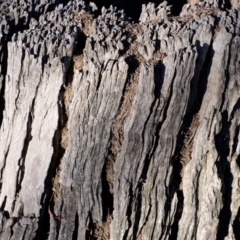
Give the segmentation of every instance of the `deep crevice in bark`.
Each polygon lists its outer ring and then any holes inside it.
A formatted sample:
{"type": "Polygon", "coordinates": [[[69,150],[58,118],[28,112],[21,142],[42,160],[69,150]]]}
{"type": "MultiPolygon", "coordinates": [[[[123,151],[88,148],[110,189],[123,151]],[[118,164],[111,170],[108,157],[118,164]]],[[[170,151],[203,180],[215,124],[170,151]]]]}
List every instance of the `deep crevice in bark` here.
{"type": "MultiPolygon", "coordinates": [[[[113,171],[113,159],[110,160],[109,158],[105,163],[102,172],[102,177],[101,175],[102,181],[102,205],[103,217],[102,221],[105,222],[107,219],[108,215],[112,215],[113,209],[113,195],[110,184],[113,184],[112,180],[110,183],[110,179],[107,179],[108,172],[106,171],[113,171]]],[[[112,159],[114,157],[112,156],[111,156],[112,159]]],[[[110,156],[108,157],[110,158],[110,156]]],[[[111,174],[113,174],[112,172],[111,174]]]]}
{"type": "MultiPolygon", "coordinates": [[[[42,210],[41,211],[40,218],[40,222],[38,230],[36,234],[35,240],[42,239],[47,239],[50,228],[50,217],[48,212],[48,208],[51,203],[50,204],[51,197],[53,193],[52,186],[51,182],[55,172],[58,167],[60,163],[60,159],[61,159],[64,153],[64,149],[62,148],[60,143],[61,135],[60,129],[57,129],[53,138],[53,144],[54,152],[45,182],[45,189],[41,199],[42,210]]],[[[61,123],[59,123],[59,128],[61,125],[61,123]]],[[[62,119],[60,115],[59,119],[61,119],[62,119]]]]}
{"type": "Polygon", "coordinates": [[[28,227],[27,225],[24,231],[22,239],[24,240],[25,238],[28,227]]]}
{"type": "MultiPolygon", "coordinates": [[[[223,92],[222,93],[222,100],[220,108],[220,111],[222,111],[224,103],[225,103],[225,98],[226,90],[228,87],[230,78],[229,75],[229,71],[227,68],[225,71],[225,78],[226,80],[223,92]]],[[[231,54],[231,47],[232,41],[229,45],[229,48],[225,50],[227,51],[225,52],[229,51],[228,55],[227,64],[225,65],[230,66],[231,54]]]]}
{"type": "MultiPolygon", "coordinates": [[[[8,196],[5,196],[2,204],[0,208],[1,211],[4,211],[5,205],[6,205],[7,197],[8,196]]],[[[9,216],[9,213],[8,214],[9,216]]]]}
{"type": "MultiPolygon", "coordinates": [[[[222,100],[220,108],[221,116],[221,131],[215,135],[215,143],[219,156],[219,160],[216,164],[218,172],[218,175],[222,182],[222,186],[221,190],[222,194],[223,207],[221,210],[219,217],[219,221],[217,235],[217,240],[223,240],[228,234],[228,230],[231,218],[231,203],[233,175],[231,172],[230,161],[229,163],[228,159],[230,152],[230,136],[231,118],[229,122],[228,118],[233,116],[236,109],[236,104],[232,112],[229,117],[229,114],[227,110],[222,111],[225,101],[226,90],[228,87],[230,78],[228,68],[225,72],[226,79],[224,89],[222,95],[222,100]]],[[[230,46],[227,50],[229,51],[227,65],[228,67],[230,64],[231,56],[231,44],[228,45],[230,46]]]]}
{"type": "Polygon", "coordinates": [[[75,218],[75,227],[73,233],[72,240],[78,240],[78,234],[79,220],[79,216],[77,212],[76,211],[75,218]]]}
{"type": "Polygon", "coordinates": [[[5,77],[6,73],[7,59],[8,58],[7,55],[7,43],[4,47],[4,43],[3,45],[5,53],[3,53],[3,61],[2,66],[3,68],[1,73],[0,74],[0,78],[2,78],[2,82],[0,84],[1,85],[0,92],[0,127],[1,127],[3,119],[3,114],[5,107],[5,100],[4,96],[5,86],[5,80],[6,82],[5,77]]]}
{"type": "MultiPolygon", "coordinates": [[[[164,108],[163,113],[163,117],[161,122],[159,122],[156,128],[156,138],[151,154],[150,152],[151,156],[152,157],[156,150],[160,140],[160,135],[159,135],[163,124],[167,117],[167,114],[172,97],[173,91],[174,80],[176,77],[176,69],[174,69],[174,73],[171,85],[170,86],[170,91],[169,95],[167,103],[166,101],[166,106],[164,108]]],[[[166,227],[165,225],[161,226],[163,227],[162,236],[164,232],[164,230],[166,227]]],[[[149,158],[148,156],[149,152],[146,156],[149,158]]],[[[159,237],[162,238],[162,237],[163,236],[159,237]]],[[[168,204],[170,204],[169,202],[168,204]]]]}
{"type": "Polygon", "coordinates": [[[230,142],[230,128],[231,124],[228,120],[228,113],[227,111],[223,111],[222,116],[222,126],[221,130],[215,137],[215,143],[219,156],[219,160],[216,162],[216,166],[218,171],[218,175],[222,182],[222,187],[221,191],[222,193],[223,207],[221,210],[219,218],[219,222],[217,234],[217,239],[219,240],[223,240],[228,234],[228,230],[230,222],[231,216],[231,203],[233,175],[232,176],[230,165],[228,158],[230,151],[229,144],[230,146],[229,140],[230,142]]]}
{"type": "Polygon", "coordinates": [[[59,164],[60,166],[60,161],[65,153],[65,149],[61,146],[61,130],[66,121],[66,117],[64,112],[65,110],[63,102],[63,97],[62,97],[64,89],[63,86],[59,94],[59,118],[58,127],[55,132],[53,139],[52,145],[54,150],[53,149],[53,154],[52,158],[45,183],[45,188],[41,200],[42,209],[40,215],[40,221],[38,230],[34,239],[34,240],[43,239],[47,239],[50,228],[50,218],[48,210],[52,205],[52,201],[51,203],[53,193],[52,184],[52,180],[54,176],[57,171],[59,164]]]}
{"type": "Polygon", "coordinates": [[[123,240],[127,240],[128,238],[128,234],[130,229],[132,225],[131,217],[132,213],[132,202],[134,198],[133,192],[132,185],[133,184],[129,183],[129,201],[127,209],[127,214],[128,228],[125,233],[123,237],[123,240]]]}
{"type": "MultiPolygon", "coordinates": [[[[207,81],[210,71],[210,69],[214,52],[212,48],[212,43],[208,46],[204,45],[203,48],[207,46],[208,50],[203,63],[200,62],[203,55],[199,55],[199,56],[196,62],[195,74],[195,78],[191,82],[189,99],[188,106],[186,112],[179,134],[177,138],[177,142],[175,152],[171,162],[173,166],[173,170],[171,178],[172,183],[169,191],[168,200],[166,201],[167,205],[165,207],[166,214],[165,215],[167,218],[170,213],[171,203],[174,195],[176,192],[178,200],[177,208],[172,226],[168,226],[167,232],[170,234],[169,240],[174,240],[177,238],[178,230],[178,225],[182,215],[184,202],[184,197],[183,192],[181,188],[182,180],[182,172],[185,164],[185,160],[182,160],[182,153],[184,149],[189,147],[185,144],[189,142],[188,138],[189,138],[188,134],[192,125],[194,122],[200,109],[207,87],[207,81]]],[[[201,51],[201,47],[197,41],[197,43],[199,54],[204,54],[201,51]]]]}
{"type": "Polygon", "coordinates": [[[4,52],[0,53],[2,55],[2,59],[1,68],[0,77],[2,77],[2,80],[0,92],[0,128],[2,123],[3,118],[3,114],[5,107],[5,99],[4,95],[5,89],[6,76],[7,70],[8,52],[7,44],[11,39],[15,31],[14,30],[14,26],[13,21],[10,21],[9,26],[9,34],[5,34],[2,38],[1,44],[4,52]]]}
{"type": "MultiPolygon", "coordinates": [[[[166,113],[168,108],[169,103],[168,101],[166,108],[165,107],[164,117],[162,121],[156,127],[155,135],[156,139],[154,145],[149,151],[146,155],[145,162],[139,184],[137,188],[137,195],[135,196],[131,187],[129,192],[130,200],[129,200],[127,213],[128,219],[129,224],[128,229],[125,233],[123,240],[126,240],[128,236],[128,233],[132,225],[132,222],[130,218],[132,213],[132,202],[133,198],[137,197],[136,216],[136,222],[134,223],[133,230],[133,239],[135,239],[138,237],[137,234],[139,226],[138,225],[141,215],[141,207],[142,203],[141,196],[141,192],[143,188],[143,185],[147,177],[147,174],[150,162],[149,160],[155,152],[158,145],[159,139],[159,133],[161,129],[163,123],[166,117],[166,113]]],[[[165,66],[160,62],[155,66],[154,70],[154,74],[155,88],[154,92],[155,98],[151,107],[152,110],[154,106],[155,105],[158,98],[160,98],[160,92],[162,84],[162,80],[163,79],[159,78],[159,72],[161,76],[164,76],[165,66]]],[[[150,114],[148,118],[149,119],[150,116],[152,111],[150,111],[150,114]]],[[[146,125],[148,120],[145,122],[145,127],[146,125]]],[[[172,90],[170,94],[171,96],[172,94],[172,90]]]]}
{"type": "MultiPolygon", "coordinates": [[[[62,86],[59,95],[59,118],[58,127],[55,132],[53,140],[53,149],[54,147],[53,155],[45,183],[45,189],[44,193],[42,197],[42,203],[43,207],[40,220],[41,221],[40,226],[35,239],[47,239],[48,234],[50,225],[50,217],[48,212],[48,208],[50,207],[54,218],[56,217],[53,211],[54,207],[54,199],[51,198],[54,194],[53,186],[57,180],[60,169],[61,160],[64,155],[66,149],[68,144],[68,130],[67,126],[69,114],[68,110],[70,102],[67,102],[72,99],[65,99],[69,97],[68,95],[66,98],[66,94],[70,94],[72,86],[74,66],[73,59],[66,59],[67,63],[70,60],[70,65],[67,71],[65,78],[65,86],[62,86]]],[[[82,54],[83,48],[85,45],[86,37],[82,38],[82,34],[79,35],[79,40],[76,45],[75,53],[82,54]]],[[[56,219],[58,225],[62,222],[60,220],[56,219]]],[[[60,228],[60,226],[58,226],[57,235],[60,228]]]]}
{"type": "Polygon", "coordinates": [[[13,228],[16,222],[14,218],[13,221],[13,222],[10,226],[10,239],[12,237],[14,233],[13,228]]]}
{"type": "MultiPolygon", "coordinates": [[[[67,127],[69,116],[69,106],[71,102],[73,93],[72,92],[72,85],[74,70],[75,65],[80,66],[79,61],[82,61],[82,57],[78,57],[83,55],[83,50],[85,47],[86,41],[86,37],[81,31],[78,36],[74,50],[73,59],[68,58],[61,60],[66,63],[67,67],[64,84],[61,88],[59,95],[59,105],[58,103],[59,117],[58,128],[56,129],[55,134],[53,140],[53,149],[54,147],[53,155],[45,183],[45,190],[41,200],[43,207],[40,219],[40,226],[35,239],[47,239],[49,231],[50,225],[50,218],[48,210],[50,210],[57,222],[57,236],[58,236],[61,223],[61,219],[58,218],[53,211],[54,207],[54,191],[58,191],[58,179],[60,170],[61,162],[65,152],[68,145],[68,125],[67,127]]],[[[77,235],[78,228],[73,232],[77,235]]],[[[78,224],[78,218],[74,223],[78,224]]],[[[76,213],[76,218],[78,215],[76,213]]]]}
{"type": "Polygon", "coordinates": [[[240,239],[240,230],[239,232],[240,226],[240,206],[237,213],[237,214],[233,222],[233,230],[235,238],[236,239],[240,239]]]}
{"type": "MultiPolygon", "coordinates": [[[[145,159],[143,168],[141,176],[140,175],[140,180],[137,187],[137,197],[136,216],[133,228],[133,239],[137,239],[141,233],[142,229],[143,229],[144,225],[142,226],[140,230],[139,229],[139,225],[141,217],[142,197],[141,193],[142,193],[144,185],[147,179],[147,175],[150,163],[150,159],[155,150],[153,150],[153,152],[147,154],[145,159]]],[[[160,104],[161,100],[160,101],[161,95],[161,90],[163,82],[163,78],[165,70],[165,68],[161,60],[154,66],[154,77],[155,87],[154,92],[155,98],[150,108],[150,112],[148,117],[144,125],[144,129],[145,129],[150,117],[151,117],[154,108],[158,100],[158,104],[160,104]]],[[[156,129],[156,134],[158,133],[160,129],[156,129]]],[[[149,211],[150,214],[151,209],[151,205],[149,211]]],[[[144,138],[144,133],[142,137],[144,138]]]]}
{"type": "Polygon", "coordinates": [[[16,189],[17,189],[15,196],[15,200],[17,197],[17,196],[21,190],[21,184],[24,177],[25,167],[25,160],[27,153],[27,149],[28,151],[29,144],[32,138],[31,132],[32,130],[32,113],[35,101],[35,99],[34,98],[31,109],[29,113],[27,124],[27,130],[26,135],[22,152],[21,157],[21,158],[19,161],[19,169],[17,177],[17,185],[16,189]]]}
{"type": "MultiPolygon", "coordinates": [[[[233,156],[237,149],[238,142],[238,138],[240,131],[240,126],[237,126],[236,129],[233,143],[232,152],[232,156],[233,156]]],[[[238,165],[239,167],[239,164],[238,165]]]]}
{"type": "Polygon", "coordinates": [[[97,239],[93,237],[94,228],[95,224],[93,223],[92,216],[91,212],[89,210],[88,217],[88,228],[86,229],[85,236],[85,240],[95,240],[97,239]]]}
{"type": "Polygon", "coordinates": [[[114,171],[114,165],[116,158],[118,154],[121,150],[121,146],[123,141],[123,132],[124,124],[130,112],[132,105],[134,97],[134,92],[135,94],[138,78],[138,73],[137,69],[139,68],[139,63],[137,59],[133,56],[129,56],[126,60],[127,64],[129,65],[129,69],[127,78],[123,92],[123,96],[122,97],[120,106],[116,116],[112,123],[111,132],[111,140],[110,145],[104,166],[102,172],[101,179],[102,177],[102,202],[103,220],[102,218],[103,223],[107,221],[109,217],[112,217],[113,209],[113,193],[114,171]]]}
{"type": "MultiPolygon", "coordinates": [[[[4,159],[4,163],[2,169],[0,170],[1,176],[0,174],[0,179],[2,179],[4,169],[5,169],[6,164],[6,160],[8,156],[9,152],[9,147],[5,155],[4,159]]],[[[0,181],[0,189],[2,189],[2,181],[0,181]]],[[[4,205],[5,207],[5,204],[4,205]]]]}

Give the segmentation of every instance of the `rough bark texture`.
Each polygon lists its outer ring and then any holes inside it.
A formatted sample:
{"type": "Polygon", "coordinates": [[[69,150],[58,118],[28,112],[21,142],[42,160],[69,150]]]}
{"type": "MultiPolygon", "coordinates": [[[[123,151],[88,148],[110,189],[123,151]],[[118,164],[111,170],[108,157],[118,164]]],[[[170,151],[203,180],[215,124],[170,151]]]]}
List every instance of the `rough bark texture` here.
{"type": "MultiPolygon", "coordinates": [[[[122,11],[113,6],[99,10],[95,4],[78,1],[36,0],[32,1],[12,0],[6,2],[0,1],[0,186],[0,239],[23,240],[63,240],[67,239],[137,240],[240,239],[240,14],[238,0],[228,1],[213,0],[193,1],[174,12],[174,1],[143,4],[140,21],[133,21],[122,11]]],[[[127,3],[123,1],[112,1],[114,5],[124,7],[127,3]]]]}

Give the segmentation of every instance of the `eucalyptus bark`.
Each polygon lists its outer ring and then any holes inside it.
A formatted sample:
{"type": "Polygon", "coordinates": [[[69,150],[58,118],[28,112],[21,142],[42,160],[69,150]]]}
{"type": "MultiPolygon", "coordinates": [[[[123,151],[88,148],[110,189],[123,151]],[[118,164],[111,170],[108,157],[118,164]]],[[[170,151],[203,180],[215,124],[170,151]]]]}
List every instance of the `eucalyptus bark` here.
{"type": "Polygon", "coordinates": [[[99,239],[105,240],[208,239],[240,239],[240,31],[240,13],[237,0],[232,2],[216,0],[193,1],[183,6],[180,15],[174,16],[169,2],[143,4],[139,22],[134,22],[122,11],[113,6],[99,10],[95,4],[78,1],[37,0],[32,2],[18,1],[0,2],[0,190],[0,239],[32,240],[99,239]]]}

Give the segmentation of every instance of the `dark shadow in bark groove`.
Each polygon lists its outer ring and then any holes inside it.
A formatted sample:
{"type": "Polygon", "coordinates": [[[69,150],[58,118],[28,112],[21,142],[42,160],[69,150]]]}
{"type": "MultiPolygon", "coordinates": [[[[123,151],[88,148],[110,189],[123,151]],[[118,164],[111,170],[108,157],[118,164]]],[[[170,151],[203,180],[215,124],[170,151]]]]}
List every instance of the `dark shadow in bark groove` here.
{"type": "MultiPolygon", "coordinates": [[[[34,240],[44,239],[43,240],[47,239],[50,227],[50,217],[48,212],[48,208],[50,208],[52,212],[54,208],[54,201],[52,198],[53,194],[54,194],[52,189],[53,185],[52,179],[55,178],[59,169],[60,163],[64,155],[66,149],[62,145],[62,137],[63,129],[67,126],[68,118],[67,111],[64,99],[64,95],[66,88],[72,84],[73,78],[73,69],[74,71],[73,59],[69,58],[70,57],[66,57],[60,60],[65,63],[67,71],[65,77],[64,85],[61,87],[59,95],[58,105],[59,117],[58,126],[55,132],[52,145],[53,147],[53,154],[51,162],[44,185],[45,185],[44,193],[41,199],[42,210],[40,216],[40,221],[36,236],[34,240]]],[[[86,41],[86,37],[83,33],[79,33],[78,40],[76,43],[74,50],[74,56],[83,54],[83,50],[85,46],[86,41]]],[[[61,222],[58,221],[56,232],[58,237],[61,222]]]]}
{"type": "MultiPolygon", "coordinates": [[[[5,196],[2,204],[0,208],[1,211],[4,211],[5,205],[6,205],[7,197],[8,196],[5,196]]],[[[9,213],[8,214],[9,216],[9,213]]]]}
{"type": "MultiPolygon", "coordinates": [[[[102,221],[106,223],[108,216],[112,216],[114,203],[114,198],[113,193],[111,190],[111,186],[114,184],[108,178],[108,171],[113,171],[112,174],[114,174],[114,164],[116,160],[118,152],[117,153],[114,147],[114,145],[116,140],[120,143],[120,147],[121,147],[123,140],[123,136],[122,136],[124,121],[120,124],[122,127],[115,129],[114,128],[114,123],[118,116],[118,114],[122,108],[126,107],[128,107],[123,105],[124,101],[124,97],[126,93],[127,89],[130,85],[131,84],[132,76],[136,71],[139,66],[139,61],[134,57],[136,56],[128,56],[125,60],[129,67],[127,78],[123,91],[120,106],[116,115],[113,121],[113,124],[111,128],[110,146],[109,147],[107,156],[102,171],[101,175],[102,183],[102,191],[101,195],[102,199],[102,208],[103,216],[102,221]],[[119,138],[118,140],[114,135],[114,131],[118,130],[116,131],[120,132],[118,136],[119,138]]],[[[130,190],[130,194],[132,194],[131,191],[133,190],[130,190]]],[[[114,180],[114,175],[113,177],[113,182],[114,180]]]]}
{"type": "MultiPolygon", "coordinates": [[[[163,113],[162,112],[163,118],[162,116],[162,121],[157,123],[155,134],[155,141],[153,146],[150,150],[146,155],[144,169],[143,173],[147,175],[146,169],[148,171],[149,166],[150,164],[150,160],[153,156],[154,152],[155,153],[159,143],[160,137],[159,133],[160,133],[163,123],[165,120],[167,116],[167,111],[169,107],[170,101],[172,97],[173,92],[173,88],[174,80],[172,80],[170,88],[169,101],[166,102],[163,113]]],[[[162,75],[160,76],[164,77],[165,67],[164,65],[161,65],[162,71],[161,69],[162,75]]],[[[155,90],[155,96],[158,96],[159,92],[155,90]]],[[[176,76],[176,70],[174,69],[174,79],[176,76]]],[[[163,77],[161,81],[163,84],[163,79],[164,81],[163,77]]],[[[145,181],[147,179],[146,178],[141,181],[145,181]]]]}
{"type": "Polygon", "coordinates": [[[216,163],[217,168],[218,172],[218,175],[222,182],[222,187],[221,191],[223,196],[223,207],[220,213],[219,220],[219,222],[217,234],[217,239],[220,240],[224,240],[224,239],[228,234],[228,230],[230,222],[231,216],[231,203],[233,175],[232,176],[229,160],[228,162],[228,158],[230,151],[230,147],[229,149],[230,143],[229,144],[230,138],[230,130],[231,122],[228,121],[228,113],[225,109],[222,114],[222,128],[220,132],[215,136],[215,142],[216,148],[218,152],[219,159],[216,163]]]}
{"type": "Polygon", "coordinates": [[[94,230],[94,224],[92,218],[92,214],[89,210],[88,217],[88,228],[86,229],[85,236],[85,240],[96,240],[92,235],[92,234],[94,230]]]}
{"type": "Polygon", "coordinates": [[[7,44],[11,39],[14,33],[14,24],[12,20],[11,23],[9,25],[10,30],[8,35],[3,36],[0,43],[2,46],[3,51],[0,56],[0,58],[2,54],[3,58],[2,56],[3,61],[1,62],[1,66],[2,68],[0,74],[0,76],[2,79],[1,87],[0,92],[0,128],[2,123],[3,117],[3,112],[5,108],[5,100],[4,96],[6,80],[7,69],[8,53],[8,49],[7,44]]]}
{"type": "MultiPolygon", "coordinates": [[[[35,239],[33,240],[44,239],[48,239],[48,234],[50,227],[50,217],[48,211],[49,206],[52,210],[55,204],[51,200],[53,195],[52,184],[52,180],[56,174],[60,164],[60,162],[66,150],[62,147],[61,143],[62,129],[66,126],[68,119],[64,102],[63,95],[66,88],[62,87],[59,94],[59,108],[58,106],[59,113],[59,117],[58,126],[56,130],[54,135],[52,144],[53,148],[53,154],[51,162],[48,170],[47,177],[44,184],[45,188],[41,200],[42,210],[40,216],[40,222],[35,239]]],[[[67,80],[67,76],[73,72],[73,63],[71,62],[69,69],[66,75],[67,80]]],[[[57,235],[60,228],[58,226],[57,235]]],[[[66,86],[68,83],[66,79],[66,86]]]]}
{"type": "MultiPolygon", "coordinates": [[[[64,104],[61,104],[61,106],[59,106],[59,119],[58,128],[55,132],[53,139],[53,143],[52,145],[54,150],[52,151],[54,152],[45,182],[45,189],[41,199],[42,210],[41,212],[40,223],[38,231],[34,240],[43,239],[47,239],[49,230],[50,230],[50,217],[48,211],[48,207],[50,207],[53,209],[52,203],[50,201],[53,194],[52,187],[52,179],[56,173],[57,170],[60,164],[60,160],[61,160],[66,150],[62,148],[61,143],[61,130],[64,124],[63,124],[65,116],[63,114],[64,110],[64,104]]],[[[63,101],[59,99],[59,101],[61,101],[62,102],[63,101]]]]}
{"type": "Polygon", "coordinates": [[[37,231],[36,236],[33,240],[43,240],[48,239],[48,235],[50,228],[50,217],[48,212],[48,208],[51,207],[52,202],[51,204],[50,202],[52,194],[53,194],[52,189],[52,185],[51,181],[60,163],[60,159],[61,159],[65,151],[64,150],[61,146],[60,141],[61,137],[61,133],[59,129],[57,129],[53,138],[53,144],[54,152],[45,182],[45,188],[44,193],[42,196],[41,201],[42,209],[40,215],[40,220],[39,227],[37,231]]]}
{"type": "MultiPolygon", "coordinates": [[[[167,199],[165,207],[165,215],[167,219],[171,211],[171,204],[175,193],[177,194],[178,202],[173,224],[170,226],[166,226],[166,235],[170,234],[169,240],[173,240],[177,239],[178,227],[179,222],[181,218],[183,210],[184,198],[183,192],[180,188],[182,181],[182,177],[181,173],[184,167],[181,162],[181,152],[184,147],[184,143],[186,135],[195,117],[200,109],[207,87],[207,80],[210,72],[210,68],[212,64],[212,60],[214,55],[214,52],[212,48],[212,43],[210,46],[205,43],[202,47],[197,40],[196,45],[198,52],[198,58],[197,58],[194,76],[191,82],[190,88],[190,92],[187,109],[177,139],[176,147],[174,155],[171,161],[173,167],[173,171],[171,175],[171,182],[167,194],[167,199]]],[[[196,208],[198,208],[198,203],[196,203],[196,208]]],[[[165,218],[165,223],[167,220],[165,218]]]]}
{"type": "Polygon", "coordinates": [[[240,230],[239,232],[240,226],[240,206],[237,213],[237,215],[234,220],[233,223],[233,230],[235,238],[236,239],[240,239],[240,230]]]}
{"type": "MultiPolygon", "coordinates": [[[[152,151],[150,149],[150,151],[146,156],[144,163],[143,169],[140,177],[140,181],[138,183],[137,190],[136,213],[135,220],[133,228],[133,239],[137,239],[138,235],[136,234],[141,234],[141,232],[144,226],[141,226],[141,229],[139,229],[139,225],[141,216],[142,198],[141,194],[143,190],[144,183],[146,182],[148,170],[150,165],[150,160],[152,157],[152,155],[155,151],[158,144],[159,133],[161,126],[162,125],[158,125],[156,128],[155,134],[156,138],[157,139],[152,151]]],[[[165,72],[165,67],[161,61],[159,61],[154,67],[154,77],[155,87],[154,92],[155,98],[150,108],[150,113],[144,125],[144,129],[146,129],[146,126],[150,118],[153,113],[153,110],[157,103],[160,104],[161,90],[163,83],[165,72]]],[[[142,135],[143,139],[144,137],[144,132],[142,135]]],[[[150,207],[149,214],[151,210],[151,205],[150,207]]]]}
{"type": "MultiPolygon", "coordinates": [[[[215,143],[219,158],[219,159],[216,163],[219,178],[221,179],[222,185],[221,191],[222,193],[223,208],[222,208],[220,213],[219,220],[217,235],[217,240],[223,240],[228,234],[228,230],[231,219],[231,215],[232,189],[233,176],[231,172],[230,161],[229,163],[228,159],[230,152],[230,136],[231,120],[233,119],[235,112],[239,109],[240,105],[239,99],[236,103],[232,111],[230,117],[227,110],[222,111],[225,101],[226,95],[226,91],[228,87],[230,79],[229,72],[228,68],[225,71],[226,80],[224,90],[222,94],[222,100],[220,108],[221,116],[221,126],[222,126],[221,130],[215,137],[215,143]]],[[[239,131],[239,127],[237,127],[234,140],[233,149],[233,154],[236,149],[236,135],[239,131]]],[[[228,59],[227,66],[230,66],[231,58],[231,47],[232,43],[231,41],[228,59]]]]}
{"type": "MultiPolygon", "coordinates": [[[[5,155],[3,166],[1,170],[0,171],[0,175],[2,179],[4,169],[5,169],[6,164],[6,160],[8,156],[9,151],[9,147],[5,155]]],[[[0,182],[0,189],[2,189],[2,182],[0,182]]]]}
{"type": "Polygon", "coordinates": [[[2,87],[0,93],[0,128],[2,123],[3,118],[3,114],[5,107],[4,91],[5,89],[5,80],[6,79],[2,78],[2,87]]]}
{"type": "Polygon", "coordinates": [[[17,196],[21,190],[21,184],[24,177],[25,169],[25,160],[27,153],[27,149],[28,151],[29,144],[32,138],[31,132],[32,130],[32,110],[34,106],[35,100],[35,98],[32,103],[32,106],[29,113],[27,125],[27,131],[24,143],[23,149],[21,155],[21,159],[19,160],[19,169],[17,177],[17,185],[16,190],[17,190],[15,195],[15,199],[17,199],[17,196]],[[20,163],[20,161],[21,161],[23,162],[20,163]]]}
{"type": "Polygon", "coordinates": [[[79,220],[79,216],[77,212],[76,211],[75,220],[75,227],[73,233],[72,240],[78,240],[78,234],[79,220]]]}
{"type": "Polygon", "coordinates": [[[102,205],[103,217],[102,221],[104,222],[108,220],[107,219],[108,215],[112,215],[113,209],[113,193],[111,193],[109,183],[106,177],[107,175],[107,170],[108,172],[107,165],[108,165],[107,160],[106,163],[104,165],[101,176],[102,180],[102,195],[101,193],[102,199],[102,205]]]}
{"type": "MultiPolygon", "coordinates": [[[[154,74],[155,90],[154,88],[155,101],[158,99],[159,99],[161,95],[161,91],[164,79],[165,71],[165,67],[162,62],[163,61],[159,61],[154,67],[154,74]]],[[[150,114],[151,113],[152,113],[155,102],[154,102],[153,106],[151,106],[150,114]]]]}
{"type": "Polygon", "coordinates": [[[240,156],[238,156],[236,162],[239,168],[240,168],[240,156]]]}
{"type": "Polygon", "coordinates": [[[127,211],[128,227],[128,228],[123,237],[123,240],[127,240],[128,238],[129,229],[131,228],[132,224],[131,218],[132,212],[132,208],[133,196],[133,192],[132,185],[133,184],[129,183],[130,187],[129,188],[129,201],[127,211]]]}
{"type": "MultiPolygon", "coordinates": [[[[233,148],[231,149],[233,149],[232,153],[234,154],[236,152],[238,143],[238,138],[240,131],[240,126],[237,126],[236,128],[233,144],[233,148]]],[[[239,167],[240,167],[239,162],[237,162],[238,166],[239,167]]]]}

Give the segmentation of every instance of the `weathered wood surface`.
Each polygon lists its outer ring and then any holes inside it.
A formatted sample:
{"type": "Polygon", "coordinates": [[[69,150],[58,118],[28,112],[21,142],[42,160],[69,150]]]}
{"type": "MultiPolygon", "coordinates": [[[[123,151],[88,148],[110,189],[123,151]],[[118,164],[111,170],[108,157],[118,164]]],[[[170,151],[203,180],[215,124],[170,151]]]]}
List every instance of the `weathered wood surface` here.
{"type": "Polygon", "coordinates": [[[166,1],[157,6],[151,3],[143,6],[139,23],[134,23],[122,12],[113,7],[98,12],[96,4],[87,4],[82,1],[38,1],[31,2],[19,1],[0,2],[1,33],[0,58],[0,90],[0,175],[1,183],[0,206],[0,239],[22,240],[39,239],[57,240],[70,239],[136,240],[175,239],[240,239],[240,157],[240,13],[237,1],[227,1],[207,0],[184,5],[179,16],[172,16],[171,8],[166,1]]]}

